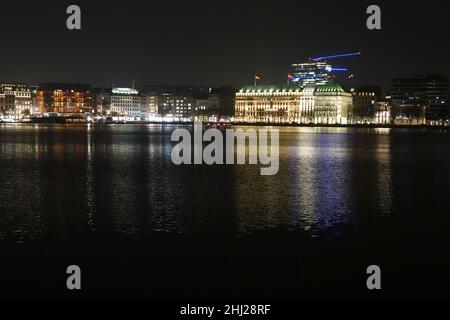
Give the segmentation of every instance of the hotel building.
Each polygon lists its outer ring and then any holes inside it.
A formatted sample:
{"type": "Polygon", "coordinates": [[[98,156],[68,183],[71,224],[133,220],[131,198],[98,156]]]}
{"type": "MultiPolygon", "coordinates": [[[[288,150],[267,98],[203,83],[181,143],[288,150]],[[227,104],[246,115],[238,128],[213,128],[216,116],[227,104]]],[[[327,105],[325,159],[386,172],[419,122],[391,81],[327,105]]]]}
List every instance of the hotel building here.
{"type": "Polygon", "coordinates": [[[348,124],[353,107],[352,95],[344,91],[340,85],[332,83],[318,85],[311,85],[307,86],[303,89],[296,85],[282,86],[247,86],[241,89],[236,95],[236,117],[237,121],[252,122],[285,123],[304,123],[327,124],[348,124]]]}
{"type": "Polygon", "coordinates": [[[351,120],[353,109],[353,99],[351,94],[344,91],[342,87],[335,83],[330,83],[328,84],[315,86],[314,99],[314,123],[325,124],[348,124],[351,120]]]}
{"type": "Polygon", "coordinates": [[[244,87],[236,93],[235,116],[238,120],[246,122],[271,122],[275,123],[288,122],[293,122],[297,117],[299,110],[302,94],[302,89],[298,86],[257,85],[259,86],[248,86],[244,87]]]}

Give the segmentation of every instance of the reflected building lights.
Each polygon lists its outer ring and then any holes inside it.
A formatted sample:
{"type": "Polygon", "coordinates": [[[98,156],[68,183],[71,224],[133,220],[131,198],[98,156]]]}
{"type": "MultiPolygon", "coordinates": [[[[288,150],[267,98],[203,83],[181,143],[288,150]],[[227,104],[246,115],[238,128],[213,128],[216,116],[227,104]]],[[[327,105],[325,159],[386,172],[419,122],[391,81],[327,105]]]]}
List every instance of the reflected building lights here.
{"type": "Polygon", "coordinates": [[[96,216],[95,201],[94,182],[93,165],[94,161],[92,147],[93,149],[92,138],[92,127],[88,123],[86,138],[87,136],[86,165],[86,202],[88,222],[89,227],[93,232],[95,229],[95,214],[96,216]]]}

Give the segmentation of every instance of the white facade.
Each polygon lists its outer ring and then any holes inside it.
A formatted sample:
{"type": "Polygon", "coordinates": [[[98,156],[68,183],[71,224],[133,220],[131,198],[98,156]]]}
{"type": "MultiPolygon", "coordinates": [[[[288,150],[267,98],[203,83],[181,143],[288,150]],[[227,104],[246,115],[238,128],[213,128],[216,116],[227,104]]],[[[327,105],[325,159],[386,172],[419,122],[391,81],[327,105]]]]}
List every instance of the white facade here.
{"type": "Polygon", "coordinates": [[[141,105],[141,98],[137,90],[128,88],[113,88],[111,92],[110,98],[110,102],[109,111],[111,115],[116,115],[122,117],[126,117],[132,120],[136,119],[141,118],[142,114],[141,105]]]}
{"type": "Polygon", "coordinates": [[[247,122],[291,123],[320,124],[347,124],[353,108],[353,102],[351,94],[346,92],[337,84],[329,84],[308,86],[302,89],[298,86],[248,86],[241,89],[236,95],[236,103],[235,107],[237,120],[247,122]]]}

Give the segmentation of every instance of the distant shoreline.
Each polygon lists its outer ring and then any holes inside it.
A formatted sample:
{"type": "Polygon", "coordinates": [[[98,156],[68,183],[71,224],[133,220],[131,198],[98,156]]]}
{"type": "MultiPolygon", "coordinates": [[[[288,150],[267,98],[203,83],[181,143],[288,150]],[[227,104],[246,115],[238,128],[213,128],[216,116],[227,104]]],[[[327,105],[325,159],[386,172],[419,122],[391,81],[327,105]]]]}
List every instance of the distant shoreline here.
{"type": "MultiPolygon", "coordinates": [[[[424,124],[420,125],[413,125],[377,124],[307,124],[293,123],[289,124],[283,123],[264,123],[260,122],[256,123],[242,122],[229,122],[225,123],[207,122],[203,122],[203,126],[238,126],[261,127],[295,127],[318,128],[357,128],[380,129],[394,129],[398,128],[409,129],[450,129],[450,125],[428,125],[424,124]]],[[[4,122],[0,121],[0,124],[29,125],[34,125],[38,124],[47,125],[83,126],[88,124],[98,126],[133,125],[171,125],[178,126],[182,125],[186,126],[190,126],[194,124],[194,122],[137,122],[115,123],[70,123],[48,122],[4,122]]]]}

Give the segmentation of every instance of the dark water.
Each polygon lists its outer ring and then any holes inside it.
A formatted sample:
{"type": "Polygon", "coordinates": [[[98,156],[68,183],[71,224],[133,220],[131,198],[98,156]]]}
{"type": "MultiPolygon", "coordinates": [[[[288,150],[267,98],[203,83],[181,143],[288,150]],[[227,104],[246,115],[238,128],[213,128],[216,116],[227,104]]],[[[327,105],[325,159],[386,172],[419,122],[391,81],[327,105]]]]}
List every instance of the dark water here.
{"type": "MultiPolygon", "coordinates": [[[[169,140],[175,126],[145,125],[96,126],[24,125],[0,125],[0,246],[4,249],[7,245],[18,249],[5,249],[14,261],[15,250],[40,243],[55,243],[93,237],[107,246],[117,239],[143,240],[158,236],[174,236],[189,240],[199,236],[203,245],[211,239],[251,239],[255,247],[267,246],[268,239],[284,241],[282,246],[290,258],[296,246],[315,241],[325,241],[330,252],[334,251],[334,242],[343,252],[365,239],[376,252],[391,248],[414,255],[416,249],[424,253],[438,250],[424,264],[438,265],[450,231],[450,134],[449,130],[402,129],[280,128],[280,170],[277,176],[261,176],[258,166],[174,166],[170,157],[173,144],[169,140]],[[433,242],[432,247],[419,248],[424,242],[433,242]]],[[[284,251],[273,248],[268,264],[272,264],[284,251]]],[[[384,261],[397,261],[384,255],[384,261]]]]}
{"type": "Polygon", "coordinates": [[[181,233],[216,232],[236,235],[269,230],[303,230],[314,236],[329,232],[345,237],[341,230],[356,230],[361,226],[380,221],[388,221],[410,210],[404,222],[412,218],[424,224],[439,224],[439,212],[450,212],[448,199],[450,188],[450,132],[434,130],[280,128],[280,170],[277,176],[260,176],[258,166],[174,166],[169,155],[174,144],[169,140],[174,127],[153,125],[145,126],[24,126],[2,125],[0,133],[0,238],[27,241],[44,237],[59,238],[78,236],[88,232],[119,233],[132,237],[142,237],[155,233],[181,233]]]}

